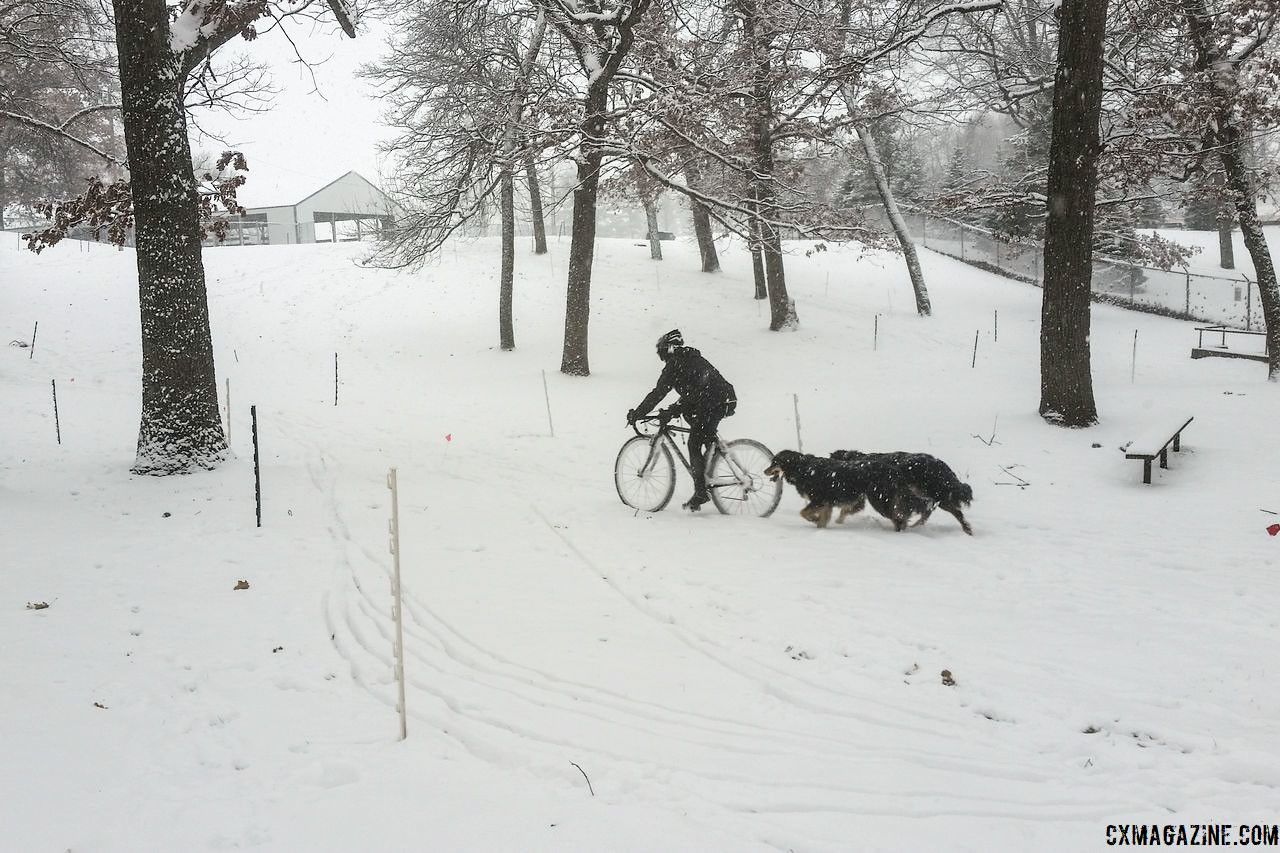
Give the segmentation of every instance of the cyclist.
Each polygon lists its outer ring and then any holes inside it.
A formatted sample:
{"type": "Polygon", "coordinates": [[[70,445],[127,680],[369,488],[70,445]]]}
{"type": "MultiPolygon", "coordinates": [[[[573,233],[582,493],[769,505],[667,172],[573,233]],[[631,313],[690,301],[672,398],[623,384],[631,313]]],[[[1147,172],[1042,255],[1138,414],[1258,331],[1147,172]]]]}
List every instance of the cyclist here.
{"type": "Polygon", "coordinates": [[[655,387],[636,407],[627,412],[627,422],[630,426],[639,418],[648,414],[670,391],[675,390],[680,397],[677,402],[660,413],[665,421],[682,415],[690,427],[688,448],[695,481],[695,492],[682,507],[695,512],[709,500],[705,478],[705,452],[713,443],[720,421],[736,411],[736,395],[733,387],[697,349],[685,346],[682,333],[676,328],[659,337],[656,345],[657,355],[664,365],[655,387]]]}

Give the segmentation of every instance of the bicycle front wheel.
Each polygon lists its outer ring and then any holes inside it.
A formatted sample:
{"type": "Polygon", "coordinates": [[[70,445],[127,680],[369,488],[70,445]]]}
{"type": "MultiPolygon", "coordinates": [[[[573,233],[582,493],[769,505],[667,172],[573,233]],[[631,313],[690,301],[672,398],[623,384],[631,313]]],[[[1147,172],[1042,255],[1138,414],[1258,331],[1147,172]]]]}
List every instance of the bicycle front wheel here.
{"type": "Polygon", "coordinates": [[[717,449],[708,457],[707,480],[711,498],[718,510],[723,514],[768,516],[778,507],[783,489],[783,481],[773,482],[763,472],[772,464],[773,454],[763,445],[751,439],[737,439],[726,443],[729,459],[717,449]]]}
{"type": "Polygon", "coordinates": [[[624,504],[640,511],[655,512],[662,510],[674,495],[676,476],[674,461],[668,448],[661,444],[653,445],[651,437],[635,436],[623,444],[615,463],[615,484],[618,495],[624,504]]]}

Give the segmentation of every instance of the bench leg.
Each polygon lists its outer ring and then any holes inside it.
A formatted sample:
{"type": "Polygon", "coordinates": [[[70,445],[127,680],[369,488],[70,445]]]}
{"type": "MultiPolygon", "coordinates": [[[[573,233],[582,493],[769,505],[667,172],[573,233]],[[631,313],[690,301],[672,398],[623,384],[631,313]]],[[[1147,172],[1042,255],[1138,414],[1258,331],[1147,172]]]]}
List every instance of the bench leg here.
{"type": "Polygon", "coordinates": [[[1160,460],[1160,468],[1164,469],[1168,469],[1167,461],[1167,457],[1168,453],[1167,449],[1162,449],[1159,456],[1160,460]]]}
{"type": "Polygon", "coordinates": [[[1144,459],[1143,462],[1144,467],[1143,470],[1143,484],[1151,484],[1151,467],[1152,459],[1144,459]]]}
{"type": "Polygon", "coordinates": [[[1180,452],[1180,432],[1174,436],[1172,444],[1172,449],[1176,452],[1180,452]]]}

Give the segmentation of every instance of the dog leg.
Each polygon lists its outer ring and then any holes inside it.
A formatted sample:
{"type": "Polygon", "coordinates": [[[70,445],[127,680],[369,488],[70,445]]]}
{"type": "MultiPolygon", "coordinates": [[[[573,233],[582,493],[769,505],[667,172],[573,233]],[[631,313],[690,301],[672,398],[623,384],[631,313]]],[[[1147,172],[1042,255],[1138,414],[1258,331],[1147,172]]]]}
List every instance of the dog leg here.
{"type": "Polygon", "coordinates": [[[921,510],[919,517],[911,526],[921,526],[927,521],[936,505],[930,502],[921,510]]]}
{"type": "Polygon", "coordinates": [[[910,516],[910,504],[906,495],[902,494],[895,495],[892,507],[892,514],[891,518],[896,532],[904,532],[908,526],[907,522],[910,516]]]}
{"type": "Polygon", "coordinates": [[[844,504],[840,504],[840,512],[836,520],[838,524],[843,524],[847,516],[853,515],[859,512],[864,508],[866,501],[865,496],[860,496],[857,500],[844,504]]]}
{"type": "Polygon", "coordinates": [[[831,506],[815,503],[809,503],[800,513],[804,519],[814,524],[819,528],[825,528],[830,520],[831,514],[831,506]]]}
{"type": "Polygon", "coordinates": [[[964,517],[959,505],[950,503],[942,503],[941,508],[953,515],[958,520],[966,534],[973,535],[971,526],[964,517]]]}

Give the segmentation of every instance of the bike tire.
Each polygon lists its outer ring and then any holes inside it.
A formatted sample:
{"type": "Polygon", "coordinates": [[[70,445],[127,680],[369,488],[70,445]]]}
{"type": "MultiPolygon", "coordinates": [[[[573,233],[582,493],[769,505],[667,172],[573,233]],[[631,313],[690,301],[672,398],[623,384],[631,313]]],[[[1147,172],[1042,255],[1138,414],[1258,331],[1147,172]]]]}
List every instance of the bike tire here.
{"type": "Polygon", "coordinates": [[[620,498],[624,504],[639,511],[656,512],[665,508],[674,494],[676,482],[675,464],[670,451],[664,444],[659,444],[650,471],[644,473],[641,469],[649,459],[651,438],[644,436],[636,436],[623,443],[615,462],[615,487],[620,498]]]}
{"type": "MultiPolygon", "coordinates": [[[[750,485],[745,489],[739,485],[725,485],[709,487],[710,496],[714,504],[722,514],[768,516],[775,511],[780,502],[783,490],[783,481],[774,482],[763,473],[772,463],[773,453],[761,443],[750,439],[736,439],[726,443],[726,447],[736,463],[750,479],[750,485]]],[[[723,478],[734,478],[734,473],[717,447],[708,458],[706,473],[709,485],[723,478]]]]}

